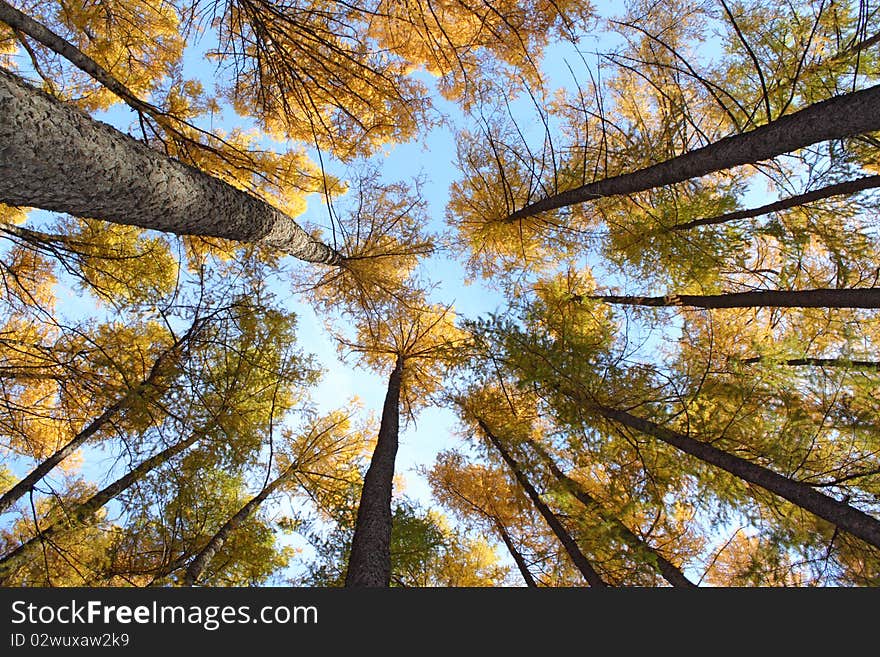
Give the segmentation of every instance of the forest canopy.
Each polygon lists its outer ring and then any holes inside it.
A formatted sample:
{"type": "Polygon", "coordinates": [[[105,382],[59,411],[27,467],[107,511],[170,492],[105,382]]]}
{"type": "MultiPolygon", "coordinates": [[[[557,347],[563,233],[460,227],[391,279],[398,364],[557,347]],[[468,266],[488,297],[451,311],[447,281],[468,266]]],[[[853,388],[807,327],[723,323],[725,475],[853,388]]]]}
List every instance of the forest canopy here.
{"type": "Polygon", "coordinates": [[[606,2],[500,0],[368,0],[0,0],[0,586],[293,586],[330,587],[880,586],[880,4],[869,0],[697,0],[606,2]]]}

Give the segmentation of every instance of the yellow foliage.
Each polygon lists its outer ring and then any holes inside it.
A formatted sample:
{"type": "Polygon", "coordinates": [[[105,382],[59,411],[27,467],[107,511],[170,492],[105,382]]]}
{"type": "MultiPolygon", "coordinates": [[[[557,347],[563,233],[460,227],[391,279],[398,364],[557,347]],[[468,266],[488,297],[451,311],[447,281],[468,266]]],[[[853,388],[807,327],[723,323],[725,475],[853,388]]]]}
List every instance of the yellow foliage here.
{"type": "Polygon", "coordinates": [[[360,405],[358,400],[351,400],[345,411],[338,409],[313,420],[302,431],[286,433],[284,443],[277,455],[277,468],[279,472],[292,471],[284,489],[294,492],[301,491],[317,503],[319,511],[326,514],[344,504],[350,495],[361,483],[362,479],[360,468],[374,449],[376,438],[376,426],[354,426],[353,414],[360,405]]]}
{"type": "MultiPolygon", "coordinates": [[[[147,98],[155,86],[179,64],[185,43],[180,31],[178,11],[173,3],[155,3],[148,0],[103,0],[85,3],[75,0],[58,0],[57,4],[40,6],[36,12],[31,12],[38,20],[60,31],[62,35],[111,74],[139,98],[147,98]]],[[[120,101],[114,94],[74,68],[64,75],[65,97],[79,99],[79,104],[86,110],[105,109],[120,101]]]]}
{"type": "Polygon", "coordinates": [[[24,208],[13,207],[0,203],[0,223],[4,223],[14,225],[21,225],[27,219],[28,210],[24,208]]]}
{"type": "Polygon", "coordinates": [[[80,253],[80,265],[82,273],[90,288],[99,298],[136,303],[155,299],[171,291],[178,280],[178,265],[167,240],[160,236],[155,237],[136,227],[88,219],[71,219],[62,223],[62,228],[69,236],[69,244],[80,253]]]}
{"type": "Polygon", "coordinates": [[[403,374],[401,388],[401,404],[408,411],[425,402],[428,395],[438,390],[442,383],[443,367],[456,361],[457,350],[467,342],[469,336],[455,325],[455,315],[451,308],[424,304],[418,297],[410,299],[402,298],[384,307],[374,315],[365,318],[357,325],[357,335],[353,343],[343,342],[341,346],[359,353],[364,364],[378,372],[389,373],[393,370],[398,358],[403,358],[403,374]]]}

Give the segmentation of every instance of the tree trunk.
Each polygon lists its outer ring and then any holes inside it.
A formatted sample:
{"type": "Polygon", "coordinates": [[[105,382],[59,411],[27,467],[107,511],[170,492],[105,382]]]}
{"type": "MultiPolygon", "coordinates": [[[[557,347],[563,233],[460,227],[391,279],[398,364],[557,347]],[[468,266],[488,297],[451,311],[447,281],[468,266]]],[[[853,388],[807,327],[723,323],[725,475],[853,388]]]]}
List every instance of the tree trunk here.
{"type": "Polygon", "coordinates": [[[44,529],[37,529],[37,534],[0,559],[0,583],[4,582],[11,573],[43,543],[64,532],[88,525],[99,510],[110,501],[123,492],[151,471],[185,450],[205,435],[206,431],[200,431],[154,455],[146,460],[122,477],[95,494],[86,501],[65,513],[64,517],[44,529]]]}
{"type": "Polygon", "coordinates": [[[854,360],[849,360],[841,358],[818,358],[812,357],[787,359],[778,361],[772,358],[759,356],[743,359],[740,362],[744,364],[752,364],[764,362],[777,363],[789,366],[803,366],[824,367],[855,370],[880,371],[880,361],[854,360]]]}
{"type": "Polygon", "coordinates": [[[511,537],[507,531],[503,523],[497,518],[493,518],[493,523],[498,531],[501,538],[514,561],[523,579],[528,587],[537,587],[537,583],[528,568],[528,565],[523,556],[516,547],[511,537]]]}
{"type": "Polygon", "coordinates": [[[240,527],[243,522],[280,486],[295,472],[296,468],[292,465],[285,470],[281,475],[266,486],[255,496],[250,500],[215,533],[205,546],[192,560],[186,570],[184,578],[184,584],[189,587],[195,585],[204,572],[214,555],[222,548],[230,534],[240,527]]]}
{"type": "Polygon", "coordinates": [[[193,324],[184,336],[157,358],[145,379],[125,393],[121,398],[111,405],[97,418],[79,432],[66,444],[46,459],[9,490],[0,497],[0,513],[2,513],[29,491],[46,475],[63,460],[80,447],[119,413],[142,396],[153,387],[167,365],[173,360],[178,359],[184,346],[196,333],[202,324],[193,324]]]}
{"type": "Polygon", "coordinates": [[[564,473],[557,465],[550,455],[539,445],[530,439],[528,443],[535,451],[549,468],[551,472],[575,498],[579,500],[588,510],[598,516],[602,521],[611,525],[619,538],[636,552],[651,561],[660,573],[672,586],[685,587],[692,587],[697,586],[688,579],[680,569],[673,564],[644,540],[631,531],[619,518],[609,513],[585,490],[581,484],[564,473]]]}
{"type": "Polygon", "coordinates": [[[381,419],[377,443],[364,479],[345,582],[345,587],[386,587],[390,586],[391,565],[390,560],[391,518],[391,501],[396,454],[398,449],[399,425],[399,404],[401,384],[404,368],[404,357],[398,356],[395,367],[390,376],[381,419]]]}
{"type": "Polygon", "coordinates": [[[745,133],[727,137],[709,145],[637,171],[597,181],[541,199],[511,214],[506,221],[516,221],[539,213],[604,197],[630,194],[677,183],[741,165],[760,162],[822,141],[850,137],[880,129],[880,84],[867,89],[842,95],[814,104],[745,133]]]}
{"type": "Polygon", "coordinates": [[[841,195],[849,195],[869,189],[880,187],[880,175],[872,175],[828,186],[755,208],[742,210],[711,217],[698,219],[671,226],[668,230],[681,231],[700,226],[720,224],[737,220],[752,218],[778,211],[800,206],[819,200],[841,195]]]}
{"type": "Polygon", "coordinates": [[[167,157],[115,129],[29,85],[7,71],[0,69],[0,203],[38,208],[183,235],[202,235],[244,242],[260,242],[308,262],[338,264],[342,259],[339,253],[310,236],[289,217],[263,201],[197,169],[167,157]]]}
{"type": "Polygon", "coordinates": [[[502,458],[511,469],[514,475],[536,508],[560,542],[575,565],[589,584],[594,587],[603,587],[607,585],[582,552],[574,539],[547,505],[541,499],[537,491],[531,484],[515,459],[507,450],[482,419],[477,419],[478,423],[484,434],[498,451],[502,458]]]}
{"type": "Polygon", "coordinates": [[[704,462],[718,467],[744,480],[775,494],[829,522],[841,530],[846,531],[880,549],[880,521],[849,505],[817,492],[810,486],[781,475],[766,468],[719,449],[705,442],[701,442],[620,410],[598,404],[590,404],[591,408],[606,418],[616,421],[630,428],[658,439],[704,462]]]}
{"type": "Polygon", "coordinates": [[[713,309],[722,308],[788,307],[797,308],[880,308],[880,288],[857,288],[855,289],[816,289],[789,291],[783,290],[765,290],[714,295],[670,295],[657,297],[598,295],[589,297],[611,304],[634,305],[662,307],[677,307],[686,306],[713,309]]]}

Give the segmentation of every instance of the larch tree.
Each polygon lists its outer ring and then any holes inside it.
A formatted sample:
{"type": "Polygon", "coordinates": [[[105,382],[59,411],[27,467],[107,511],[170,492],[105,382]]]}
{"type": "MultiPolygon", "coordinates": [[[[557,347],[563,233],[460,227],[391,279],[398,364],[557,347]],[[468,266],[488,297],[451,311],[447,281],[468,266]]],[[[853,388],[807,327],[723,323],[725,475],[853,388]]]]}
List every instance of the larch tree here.
{"type": "Polygon", "coordinates": [[[455,327],[452,309],[427,305],[422,295],[416,292],[409,297],[375,305],[372,314],[365,315],[354,341],[344,345],[361,356],[367,365],[380,371],[390,371],[377,442],[363,483],[346,579],[346,586],[388,586],[390,581],[391,502],[401,415],[412,417],[416,411],[439,386],[443,367],[464,335],[455,327]]]}

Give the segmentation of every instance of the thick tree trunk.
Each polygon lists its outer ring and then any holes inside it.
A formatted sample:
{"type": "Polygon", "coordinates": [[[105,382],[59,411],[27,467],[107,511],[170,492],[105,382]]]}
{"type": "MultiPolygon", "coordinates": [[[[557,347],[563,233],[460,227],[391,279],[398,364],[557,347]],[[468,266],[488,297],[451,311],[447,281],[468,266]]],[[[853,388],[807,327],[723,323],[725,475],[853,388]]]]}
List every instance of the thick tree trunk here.
{"type": "Polygon", "coordinates": [[[526,561],[521,552],[517,550],[512,538],[503,523],[497,518],[493,518],[492,521],[507,549],[526,585],[530,587],[537,587],[538,584],[532,574],[526,561]]]}
{"type": "Polygon", "coordinates": [[[880,521],[849,505],[822,494],[806,484],[796,481],[717,448],[705,442],[701,442],[620,410],[597,404],[591,404],[591,408],[603,416],[635,430],[658,439],[702,461],[718,467],[744,480],[775,494],[829,522],[841,530],[846,531],[880,549],[880,521]]]}
{"type": "Polygon", "coordinates": [[[576,542],[549,507],[544,503],[537,491],[531,484],[512,455],[508,452],[500,441],[482,419],[478,419],[478,423],[483,432],[510,468],[518,482],[546,522],[586,581],[593,587],[603,587],[607,585],[580,549],[576,542]]]}
{"type": "Polygon", "coordinates": [[[241,525],[265,500],[295,472],[295,466],[290,466],[280,476],[268,484],[255,496],[250,500],[219,529],[202,549],[192,560],[186,570],[184,577],[184,584],[189,587],[196,584],[214,556],[223,546],[231,533],[238,529],[241,525]]]}
{"type": "Polygon", "coordinates": [[[205,435],[205,431],[200,431],[154,455],[146,460],[122,477],[95,494],[85,502],[66,512],[64,518],[43,529],[39,529],[36,535],[0,559],[0,583],[4,582],[13,571],[41,545],[58,535],[88,525],[101,508],[157,467],[163,464],[192,445],[205,435]]]}
{"type": "Polygon", "coordinates": [[[172,361],[178,359],[186,344],[199,329],[199,325],[193,325],[183,337],[157,358],[145,379],[129,390],[117,401],[111,405],[97,418],[80,431],[67,443],[46,459],[9,490],[0,497],[0,513],[2,513],[29,491],[33,489],[34,485],[44,477],[61,462],[81,446],[107,424],[120,412],[136,401],[152,388],[163,371],[172,361]]]}
{"type": "Polygon", "coordinates": [[[377,442],[363,484],[345,583],[345,587],[388,587],[390,583],[391,568],[390,557],[390,545],[392,521],[391,503],[396,454],[398,449],[399,425],[399,404],[401,384],[404,368],[404,359],[399,355],[395,367],[390,376],[382,414],[377,442]]]}
{"type": "Polygon", "coordinates": [[[823,141],[854,136],[880,129],[880,84],[867,89],[839,96],[814,104],[745,133],[728,137],[709,145],[646,168],[591,183],[544,198],[513,213],[506,220],[513,221],[533,216],[539,213],[604,197],[631,194],[666,185],[674,184],[715,172],[746,164],[755,163],[823,141]]]}
{"type": "Polygon", "coordinates": [[[209,236],[244,242],[259,242],[311,263],[340,264],[341,255],[308,234],[289,217],[263,201],[201,171],[154,151],[132,138],[29,85],[7,71],[0,69],[0,202],[14,206],[33,207],[178,234],[209,236]]]}
{"type": "Polygon", "coordinates": [[[540,445],[531,440],[527,443],[533,448],[554,475],[572,495],[582,503],[587,509],[613,528],[617,536],[637,553],[651,562],[669,584],[680,587],[692,587],[697,586],[688,579],[680,569],[658,552],[649,544],[629,529],[619,518],[609,513],[585,490],[581,484],[567,475],[560,469],[552,458],[540,445]]]}
{"type": "Polygon", "coordinates": [[[700,226],[720,224],[737,220],[752,218],[766,214],[804,205],[808,203],[836,196],[853,194],[869,189],[880,187],[880,175],[872,175],[828,186],[755,208],[737,211],[711,217],[698,219],[671,226],[669,230],[676,231],[682,231],[700,226]]]}
{"type": "Polygon", "coordinates": [[[657,297],[598,295],[589,297],[611,304],[634,305],[662,307],[677,307],[686,306],[712,309],[727,308],[778,307],[809,308],[880,308],[880,288],[858,288],[856,289],[815,289],[791,291],[779,290],[768,290],[712,295],[670,295],[657,297]]]}

